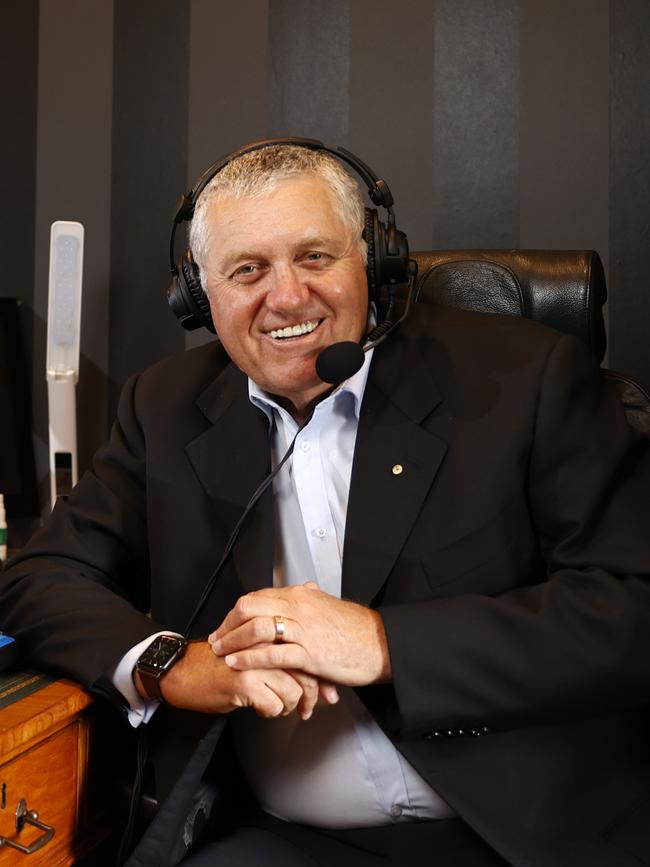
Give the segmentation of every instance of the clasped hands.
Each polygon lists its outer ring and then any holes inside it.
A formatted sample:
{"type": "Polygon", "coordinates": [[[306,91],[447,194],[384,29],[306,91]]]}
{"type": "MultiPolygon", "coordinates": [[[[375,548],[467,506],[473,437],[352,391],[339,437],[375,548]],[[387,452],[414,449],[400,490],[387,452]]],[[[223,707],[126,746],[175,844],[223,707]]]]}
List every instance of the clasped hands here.
{"type": "MultiPolygon", "coordinates": [[[[204,713],[227,713],[238,708],[249,707],[264,718],[286,716],[294,711],[303,719],[309,719],[319,699],[332,705],[338,700],[337,685],[358,686],[391,680],[391,667],[383,622],[378,612],[353,602],[343,600],[321,591],[313,581],[303,585],[283,588],[268,588],[242,596],[217,629],[204,641],[190,642],[184,655],[161,680],[161,691],[166,701],[174,706],[204,713]],[[282,618],[285,628],[281,643],[276,643],[276,617],[282,618]]],[[[136,687],[144,694],[136,675],[136,687]]]]}
{"type": "Polygon", "coordinates": [[[252,673],[266,681],[273,679],[269,689],[277,695],[276,713],[255,707],[264,716],[286,715],[295,709],[304,720],[309,718],[319,698],[330,704],[338,701],[336,685],[358,686],[389,680],[391,675],[387,643],[382,620],[378,612],[359,604],[337,598],[320,590],[313,581],[303,585],[280,588],[268,588],[242,596],[217,629],[207,637],[213,652],[233,672],[252,673]],[[276,644],[276,620],[279,616],[284,622],[282,641],[276,644]]]}

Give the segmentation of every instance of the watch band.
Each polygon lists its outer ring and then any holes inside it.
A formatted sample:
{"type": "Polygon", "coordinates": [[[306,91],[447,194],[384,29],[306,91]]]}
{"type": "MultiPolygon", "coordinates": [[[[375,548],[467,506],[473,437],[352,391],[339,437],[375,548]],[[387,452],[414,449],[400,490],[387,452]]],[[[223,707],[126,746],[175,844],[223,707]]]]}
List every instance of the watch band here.
{"type": "Polygon", "coordinates": [[[160,684],[162,679],[162,671],[156,674],[136,666],[136,670],[139,675],[141,684],[149,700],[155,700],[164,701],[164,697],[162,693],[160,684]]]}

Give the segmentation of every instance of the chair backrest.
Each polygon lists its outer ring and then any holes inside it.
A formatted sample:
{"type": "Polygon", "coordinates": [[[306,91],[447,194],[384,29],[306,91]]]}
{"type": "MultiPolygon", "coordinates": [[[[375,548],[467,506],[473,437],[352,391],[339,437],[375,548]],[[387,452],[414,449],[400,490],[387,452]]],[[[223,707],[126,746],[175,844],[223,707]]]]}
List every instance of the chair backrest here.
{"type": "MultiPolygon", "coordinates": [[[[605,274],[600,257],[593,251],[511,250],[450,250],[446,251],[424,251],[413,253],[419,267],[416,283],[416,297],[419,302],[448,305],[470,310],[526,317],[579,337],[587,344],[600,363],[605,355],[606,337],[602,309],[607,297],[605,274]]],[[[602,374],[614,383],[618,390],[630,424],[650,436],[650,397],[638,383],[621,373],[604,369],[602,374]]]]}

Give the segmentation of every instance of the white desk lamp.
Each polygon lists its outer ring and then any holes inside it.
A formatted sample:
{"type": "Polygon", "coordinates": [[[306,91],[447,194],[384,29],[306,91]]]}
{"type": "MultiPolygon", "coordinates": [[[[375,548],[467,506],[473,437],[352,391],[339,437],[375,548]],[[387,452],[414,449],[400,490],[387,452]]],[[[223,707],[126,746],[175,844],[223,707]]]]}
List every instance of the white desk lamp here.
{"type": "Polygon", "coordinates": [[[79,370],[80,336],[84,227],[78,222],[56,221],[51,225],[50,244],[49,292],[46,372],[48,387],[50,476],[51,480],[51,502],[53,508],[58,497],[67,496],[77,481],[76,388],[79,370]]]}

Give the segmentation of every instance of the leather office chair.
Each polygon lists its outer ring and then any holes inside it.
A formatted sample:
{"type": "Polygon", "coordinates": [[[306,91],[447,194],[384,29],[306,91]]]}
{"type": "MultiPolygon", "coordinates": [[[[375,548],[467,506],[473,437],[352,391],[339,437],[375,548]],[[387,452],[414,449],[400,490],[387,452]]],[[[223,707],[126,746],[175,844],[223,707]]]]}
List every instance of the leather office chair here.
{"type": "MultiPolygon", "coordinates": [[[[600,256],[592,251],[509,250],[452,250],[416,252],[412,254],[419,266],[415,289],[418,302],[450,305],[470,310],[526,317],[579,337],[588,345],[600,364],[605,354],[606,336],[602,311],[607,295],[605,276],[600,256]]],[[[650,396],[641,386],[625,374],[603,368],[603,375],[614,383],[619,393],[630,424],[650,436],[650,396]]]]}

